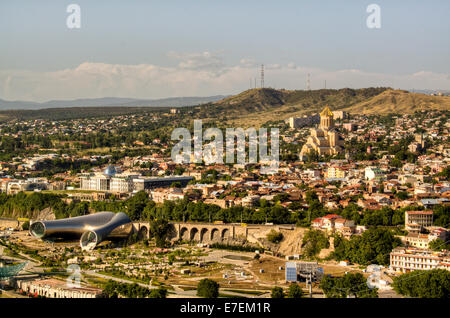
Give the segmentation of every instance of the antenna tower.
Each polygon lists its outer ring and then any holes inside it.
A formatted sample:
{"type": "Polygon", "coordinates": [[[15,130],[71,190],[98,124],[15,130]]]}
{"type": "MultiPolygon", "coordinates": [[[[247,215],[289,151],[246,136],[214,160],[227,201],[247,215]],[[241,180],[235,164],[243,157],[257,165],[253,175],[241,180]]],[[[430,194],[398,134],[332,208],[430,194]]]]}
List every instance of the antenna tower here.
{"type": "Polygon", "coordinates": [[[261,67],[261,88],[264,88],[264,64],[262,64],[261,67]]]}

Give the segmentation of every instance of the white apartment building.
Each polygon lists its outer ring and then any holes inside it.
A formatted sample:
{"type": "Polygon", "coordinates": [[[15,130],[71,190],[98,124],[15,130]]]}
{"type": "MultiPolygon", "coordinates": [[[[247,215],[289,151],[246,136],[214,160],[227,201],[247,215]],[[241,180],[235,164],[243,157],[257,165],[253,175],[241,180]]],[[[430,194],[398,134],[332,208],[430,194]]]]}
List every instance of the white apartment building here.
{"type": "Polygon", "coordinates": [[[429,248],[429,243],[437,239],[441,239],[443,241],[447,240],[448,231],[443,228],[436,228],[426,227],[431,232],[428,234],[423,234],[416,232],[409,232],[407,236],[402,237],[402,241],[408,246],[411,246],[416,248],[427,249],[429,248]]]}
{"type": "Polygon", "coordinates": [[[422,270],[443,269],[450,270],[450,256],[449,252],[435,252],[427,250],[409,249],[402,247],[396,247],[390,254],[390,267],[392,271],[405,273],[416,270],[422,270]]]}
{"type": "Polygon", "coordinates": [[[110,177],[103,174],[91,174],[89,175],[83,175],[79,177],[80,179],[80,189],[83,190],[107,191],[108,191],[110,187],[110,177]]]}
{"type": "Polygon", "coordinates": [[[109,175],[102,173],[95,173],[97,174],[81,175],[80,178],[80,189],[83,190],[106,191],[121,193],[128,193],[134,191],[134,186],[133,179],[138,178],[138,175],[109,175]]]}
{"type": "Polygon", "coordinates": [[[139,176],[137,175],[130,175],[126,176],[116,176],[111,178],[110,183],[110,189],[109,189],[111,192],[126,193],[132,192],[134,189],[134,184],[133,180],[139,176]]]}
{"type": "Polygon", "coordinates": [[[46,297],[47,298],[96,298],[100,296],[102,292],[102,290],[98,288],[81,286],[77,287],[72,287],[67,285],[66,281],[59,280],[50,278],[51,279],[43,279],[29,280],[17,281],[18,288],[24,292],[28,294],[37,296],[37,295],[46,297]]]}

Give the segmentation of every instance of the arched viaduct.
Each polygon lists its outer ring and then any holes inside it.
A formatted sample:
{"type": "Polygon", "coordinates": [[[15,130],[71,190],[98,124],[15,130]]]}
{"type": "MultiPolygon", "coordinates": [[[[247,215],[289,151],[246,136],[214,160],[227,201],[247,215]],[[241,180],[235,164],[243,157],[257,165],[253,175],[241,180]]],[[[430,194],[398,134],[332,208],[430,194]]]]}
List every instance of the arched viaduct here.
{"type": "MultiPolygon", "coordinates": [[[[240,224],[222,224],[200,223],[176,222],[170,222],[171,228],[169,236],[170,240],[177,241],[175,240],[193,241],[207,243],[220,242],[239,238],[243,239],[247,239],[248,233],[248,227],[240,224]]],[[[149,238],[149,234],[150,226],[148,222],[134,222],[133,225],[135,232],[139,233],[142,238],[149,238]]]]}

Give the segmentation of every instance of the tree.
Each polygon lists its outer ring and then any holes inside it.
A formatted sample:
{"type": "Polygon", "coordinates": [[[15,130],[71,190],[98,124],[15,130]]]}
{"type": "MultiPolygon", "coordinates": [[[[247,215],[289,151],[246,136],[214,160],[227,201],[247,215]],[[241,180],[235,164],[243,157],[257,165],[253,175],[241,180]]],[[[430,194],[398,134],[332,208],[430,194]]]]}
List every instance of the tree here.
{"type": "Polygon", "coordinates": [[[439,226],[445,227],[446,228],[450,227],[450,206],[448,205],[440,205],[434,209],[434,215],[433,217],[434,221],[434,225],[439,226]]]}
{"type": "Polygon", "coordinates": [[[171,182],[173,183],[169,186],[172,188],[180,188],[182,187],[181,182],[177,181],[175,182],[171,182]]]}
{"type": "Polygon", "coordinates": [[[302,288],[297,284],[292,284],[289,286],[288,297],[289,298],[301,298],[303,294],[302,288]]]}
{"type": "Polygon", "coordinates": [[[329,242],[327,237],[322,231],[318,230],[309,230],[304,236],[302,242],[302,248],[304,248],[304,254],[309,257],[313,257],[320,253],[320,251],[324,248],[328,248],[329,246],[329,242]]]}
{"type": "Polygon", "coordinates": [[[404,200],[408,199],[409,195],[408,197],[408,192],[404,191],[400,191],[396,193],[396,195],[400,200],[404,200]]]}
{"type": "Polygon", "coordinates": [[[367,265],[372,264],[389,265],[389,254],[393,249],[401,244],[400,239],[394,236],[394,235],[390,230],[381,228],[370,228],[360,236],[352,236],[350,240],[343,239],[340,235],[335,235],[335,239],[334,244],[335,250],[332,255],[336,260],[347,260],[359,264],[367,265]]]}
{"type": "Polygon", "coordinates": [[[167,220],[161,219],[156,219],[158,220],[151,221],[150,224],[150,235],[155,238],[156,246],[159,247],[164,247],[166,242],[166,240],[170,230],[170,226],[167,220]]]}
{"type": "Polygon", "coordinates": [[[284,292],[282,288],[280,287],[274,287],[271,292],[271,298],[284,298],[284,292]]]}
{"type": "Polygon", "coordinates": [[[126,201],[127,211],[127,213],[131,220],[141,220],[142,218],[142,214],[149,201],[148,195],[144,191],[140,191],[126,201]]]}
{"type": "Polygon", "coordinates": [[[175,257],[173,254],[169,254],[171,255],[168,255],[168,264],[171,265],[172,265],[176,258],[175,257]]]}
{"type": "Polygon", "coordinates": [[[393,287],[395,291],[403,295],[411,297],[428,298],[450,298],[450,272],[442,269],[433,269],[435,270],[415,271],[403,274],[395,278],[394,279],[393,287]]]}
{"type": "Polygon", "coordinates": [[[210,279],[201,279],[197,286],[197,296],[199,296],[205,298],[217,298],[219,294],[219,284],[216,282],[210,279]]]}
{"type": "Polygon", "coordinates": [[[283,234],[272,229],[267,235],[267,238],[270,242],[278,244],[283,238],[283,234]]]}
{"type": "Polygon", "coordinates": [[[359,273],[354,274],[350,273],[342,277],[338,278],[334,278],[329,276],[325,276],[321,281],[320,286],[327,298],[346,298],[350,297],[359,298],[378,298],[377,288],[370,289],[367,284],[367,282],[363,275],[359,273]]]}
{"type": "Polygon", "coordinates": [[[22,225],[22,229],[25,230],[29,230],[30,222],[28,221],[24,222],[22,225]]]}
{"type": "Polygon", "coordinates": [[[278,194],[274,196],[273,201],[276,202],[284,202],[288,200],[289,198],[289,194],[287,193],[280,193],[282,194],[278,194]]]}
{"type": "Polygon", "coordinates": [[[149,298],[166,298],[167,296],[167,290],[163,288],[157,288],[159,289],[154,289],[150,291],[149,296],[149,298]]]}
{"type": "Polygon", "coordinates": [[[445,249],[446,250],[450,250],[450,243],[447,243],[441,239],[440,240],[439,238],[434,240],[429,243],[429,248],[432,250],[436,251],[440,251],[445,249]]]}

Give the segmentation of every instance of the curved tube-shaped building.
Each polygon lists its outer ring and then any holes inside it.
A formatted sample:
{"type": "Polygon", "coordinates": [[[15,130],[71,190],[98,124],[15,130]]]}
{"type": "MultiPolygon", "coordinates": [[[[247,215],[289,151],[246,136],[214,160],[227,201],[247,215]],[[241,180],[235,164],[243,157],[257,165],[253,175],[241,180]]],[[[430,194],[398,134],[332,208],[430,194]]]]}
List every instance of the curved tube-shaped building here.
{"type": "Polygon", "coordinates": [[[121,212],[116,214],[115,214],[111,220],[103,225],[94,229],[89,230],[83,233],[80,240],[80,244],[83,249],[92,249],[106,238],[115,238],[126,237],[130,234],[132,230],[132,226],[131,221],[125,213],[121,212]]]}
{"type": "Polygon", "coordinates": [[[131,220],[125,213],[121,212],[117,213],[109,212],[97,212],[99,213],[76,217],[50,221],[39,221],[33,222],[30,226],[30,233],[34,236],[39,238],[58,237],[81,237],[80,244],[83,249],[93,248],[107,237],[126,237],[131,234],[132,228],[131,220]]]}

